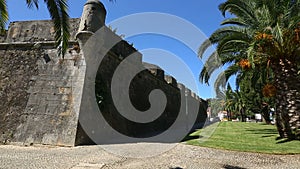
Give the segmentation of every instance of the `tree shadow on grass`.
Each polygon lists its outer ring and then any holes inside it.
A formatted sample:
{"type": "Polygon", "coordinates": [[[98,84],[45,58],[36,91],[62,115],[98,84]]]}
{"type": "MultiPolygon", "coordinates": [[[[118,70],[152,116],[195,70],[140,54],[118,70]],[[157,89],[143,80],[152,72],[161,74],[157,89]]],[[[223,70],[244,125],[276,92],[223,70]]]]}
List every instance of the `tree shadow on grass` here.
{"type": "Polygon", "coordinates": [[[263,137],[261,138],[273,137],[276,135],[272,134],[270,135],[261,136],[263,137]]]}
{"type": "Polygon", "coordinates": [[[277,144],[280,144],[292,141],[293,140],[287,139],[282,140],[275,143],[277,144]]]}
{"type": "Polygon", "coordinates": [[[263,138],[274,137],[278,136],[278,133],[276,129],[249,129],[245,131],[248,133],[246,134],[251,134],[262,135],[261,137],[263,138]]]}
{"type": "Polygon", "coordinates": [[[285,143],[292,141],[300,141],[300,140],[296,140],[285,138],[284,138],[279,137],[275,139],[277,140],[281,140],[276,143],[276,144],[280,144],[285,143]]]}
{"type": "Polygon", "coordinates": [[[278,134],[276,130],[277,129],[248,129],[244,131],[250,132],[248,133],[250,134],[264,134],[269,135],[273,134],[274,135],[278,134]]]}

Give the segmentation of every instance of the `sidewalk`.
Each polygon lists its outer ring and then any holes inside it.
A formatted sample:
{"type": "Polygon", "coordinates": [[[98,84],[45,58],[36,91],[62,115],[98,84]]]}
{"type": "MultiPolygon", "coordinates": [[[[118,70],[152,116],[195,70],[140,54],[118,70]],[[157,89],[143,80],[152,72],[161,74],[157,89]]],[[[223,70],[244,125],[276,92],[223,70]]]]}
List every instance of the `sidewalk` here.
{"type": "Polygon", "coordinates": [[[97,146],[88,146],[68,148],[58,147],[22,147],[7,145],[0,146],[0,168],[3,169],[53,169],[98,169],[134,169],[138,168],[157,169],[175,169],[188,168],[192,169],[207,168],[238,168],[268,168],[272,169],[277,168],[299,168],[300,164],[300,155],[288,155],[284,156],[280,155],[271,155],[251,153],[235,152],[199,147],[182,144],[179,144],[167,152],[153,157],[139,159],[120,157],[105,151],[97,146]]]}

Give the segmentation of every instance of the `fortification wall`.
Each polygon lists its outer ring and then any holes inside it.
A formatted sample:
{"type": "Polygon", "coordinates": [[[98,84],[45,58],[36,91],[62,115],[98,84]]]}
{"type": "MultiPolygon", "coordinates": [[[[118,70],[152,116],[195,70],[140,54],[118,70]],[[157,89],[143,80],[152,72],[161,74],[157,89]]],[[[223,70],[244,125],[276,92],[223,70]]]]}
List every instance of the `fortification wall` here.
{"type": "MultiPolygon", "coordinates": [[[[134,137],[149,137],[168,129],[177,117],[179,112],[185,112],[187,119],[182,118],[182,125],[191,124],[186,127],[202,127],[207,116],[206,112],[207,102],[201,99],[182,84],[178,83],[175,78],[168,76],[157,66],[150,64],[142,63],[142,55],[126,41],[122,40],[109,50],[106,54],[99,67],[91,67],[95,58],[85,58],[84,51],[80,50],[74,38],[79,27],[85,32],[86,26],[84,19],[79,25],[80,19],[70,19],[71,30],[70,49],[63,59],[57,56],[57,50],[55,46],[53,25],[51,21],[30,21],[14,22],[10,24],[7,34],[0,37],[0,142],[5,143],[15,143],[28,145],[37,144],[72,146],[92,142],[81,126],[79,119],[86,115],[84,111],[97,111],[101,110],[102,114],[111,126],[124,134],[134,137]],[[111,83],[114,72],[121,62],[134,52],[135,58],[128,62],[130,68],[143,67],[145,70],[137,74],[132,80],[129,87],[129,94],[131,103],[138,111],[144,111],[150,109],[149,94],[155,89],[161,89],[167,97],[166,107],[161,116],[152,123],[145,125],[138,124],[124,119],[117,110],[112,99],[111,88],[111,83]],[[188,119],[189,112],[198,112],[195,125],[188,122],[196,119],[188,119]],[[89,79],[91,74],[96,74],[95,80],[89,79]],[[102,97],[89,99],[91,94],[102,97]],[[87,85],[93,85],[93,91],[86,91],[92,89],[87,85]],[[100,104],[93,107],[89,105],[95,105],[96,101],[100,104]]],[[[112,34],[116,38],[120,38],[106,27],[107,33],[112,34]]],[[[120,91],[119,95],[127,94],[125,90],[120,91]]],[[[102,21],[105,16],[100,12],[102,21]]],[[[92,21],[89,15],[83,15],[92,21]]],[[[92,25],[88,25],[92,28],[99,28],[92,25]]],[[[88,9],[93,9],[88,6],[84,7],[88,9]]],[[[94,120],[93,116],[88,119],[94,120]]],[[[104,7],[97,5],[100,9],[104,7]]],[[[109,42],[104,41],[104,45],[109,42]]]]}
{"type": "MultiPolygon", "coordinates": [[[[117,131],[132,137],[139,137],[146,136],[148,137],[166,130],[178,119],[180,111],[186,113],[186,117],[182,118],[181,127],[184,128],[193,128],[197,127],[199,128],[203,127],[205,121],[207,116],[206,112],[207,106],[207,102],[201,99],[182,84],[178,83],[174,77],[165,74],[164,71],[157,66],[149,63],[142,63],[142,55],[130,45],[123,40],[116,45],[110,51],[103,59],[99,67],[96,79],[96,90],[99,88],[97,95],[101,95],[103,99],[100,106],[102,114],[105,116],[106,121],[117,131]],[[151,108],[149,100],[149,96],[152,91],[159,88],[165,94],[167,101],[166,106],[160,117],[154,121],[146,124],[132,122],[125,119],[120,114],[115,106],[110,92],[105,92],[111,90],[112,79],[116,70],[122,62],[127,62],[128,72],[123,72],[124,79],[126,79],[127,73],[131,73],[130,69],[137,69],[142,66],[144,70],[134,76],[130,83],[129,90],[129,96],[131,103],[134,107],[136,109],[141,112],[145,111],[151,108]],[[193,116],[188,113],[198,113],[194,119],[187,119],[193,116]],[[128,55],[132,55],[134,59],[127,60],[128,55]]],[[[128,95],[127,90],[123,89],[118,94],[119,96],[128,95]]]]}
{"type": "MultiPolygon", "coordinates": [[[[149,96],[151,91],[155,89],[159,89],[163,91],[167,98],[167,102],[166,107],[164,111],[160,117],[154,121],[146,125],[141,123],[136,123],[128,120],[123,117],[118,111],[115,106],[113,102],[112,97],[110,92],[103,96],[103,104],[101,112],[106,118],[110,125],[118,131],[129,136],[136,137],[147,136],[147,134],[154,134],[158,132],[164,131],[172,125],[176,119],[180,110],[181,101],[180,90],[176,87],[172,86],[162,79],[157,78],[156,76],[147,70],[144,70],[136,75],[131,81],[129,89],[129,93],[127,93],[128,90],[124,89],[122,93],[118,93],[118,95],[129,95],[131,103],[138,111],[142,112],[148,110],[151,106],[149,100],[149,96]]],[[[113,54],[109,54],[104,58],[98,71],[97,78],[97,86],[104,88],[109,91],[111,87],[111,83],[114,72],[122,61],[123,60],[118,58],[113,54]]],[[[136,66],[143,66],[141,61],[131,65],[131,69],[136,66]]],[[[126,76],[126,72],[124,72],[124,76],[126,76]]]]}
{"type": "MultiPolygon", "coordinates": [[[[24,144],[42,144],[72,146],[74,145],[78,122],[79,111],[73,105],[80,104],[80,100],[73,99],[74,95],[81,95],[80,87],[83,82],[80,78],[85,73],[81,71],[82,59],[82,54],[72,50],[66,54],[64,61],[58,57],[53,37],[51,21],[25,21],[23,22],[13,22],[9,27],[8,33],[4,42],[0,44],[0,97],[1,101],[0,108],[0,139],[2,143],[12,142],[16,142],[24,144]]],[[[78,27],[79,19],[71,19],[73,34],[78,27]]],[[[77,43],[71,40],[70,47],[77,43]]]]}

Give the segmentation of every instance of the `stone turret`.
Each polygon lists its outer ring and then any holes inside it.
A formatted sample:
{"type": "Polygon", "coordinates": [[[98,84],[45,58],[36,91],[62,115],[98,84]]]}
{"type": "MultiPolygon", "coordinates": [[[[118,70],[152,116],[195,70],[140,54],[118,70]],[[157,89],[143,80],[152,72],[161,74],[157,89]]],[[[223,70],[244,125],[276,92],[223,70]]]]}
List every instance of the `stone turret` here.
{"type": "Polygon", "coordinates": [[[103,26],[105,25],[106,11],[106,10],[103,4],[98,0],[87,0],[87,2],[85,3],[81,19],[78,32],[76,36],[76,38],[79,42],[79,44],[83,46],[89,37],[103,26]]]}
{"type": "Polygon", "coordinates": [[[79,28],[79,32],[84,31],[88,31],[95,32],[105,24],[106,12],[106,10],[104,6],[100,1],[96,0],[88,0],[84,6],[84,7],[83,11],[79,28]]]}

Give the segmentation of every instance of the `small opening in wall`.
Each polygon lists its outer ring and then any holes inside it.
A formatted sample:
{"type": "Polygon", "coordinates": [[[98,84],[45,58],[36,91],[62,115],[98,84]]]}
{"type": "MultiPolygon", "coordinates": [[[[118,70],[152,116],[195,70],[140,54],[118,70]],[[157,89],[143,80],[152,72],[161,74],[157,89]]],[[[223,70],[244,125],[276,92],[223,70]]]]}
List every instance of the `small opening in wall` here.
{"type": "Polygon", "coordinates": [[[48,54],[44,54],[44,56],[43,57],[46,63],[50,62],[51,60],[48,54]]]}

